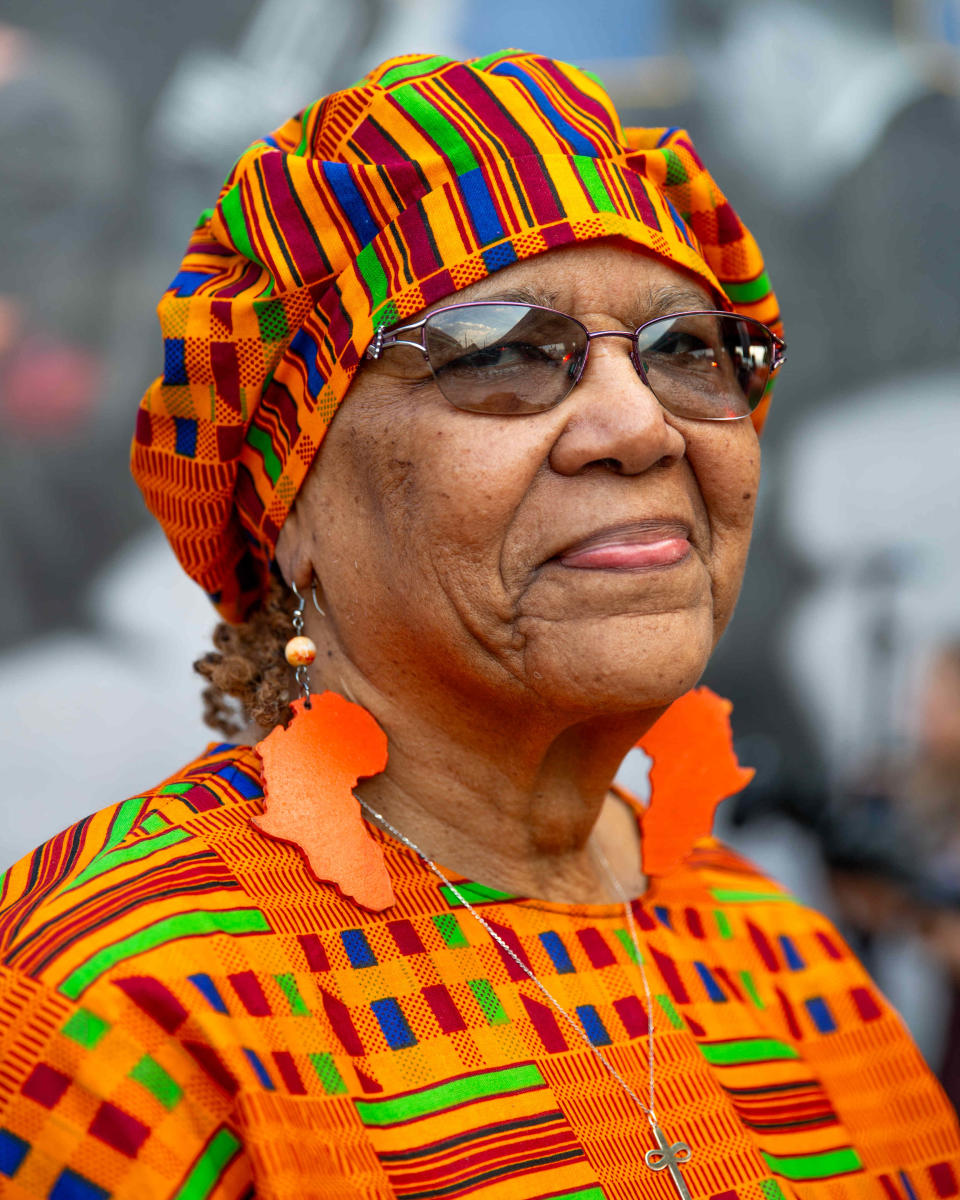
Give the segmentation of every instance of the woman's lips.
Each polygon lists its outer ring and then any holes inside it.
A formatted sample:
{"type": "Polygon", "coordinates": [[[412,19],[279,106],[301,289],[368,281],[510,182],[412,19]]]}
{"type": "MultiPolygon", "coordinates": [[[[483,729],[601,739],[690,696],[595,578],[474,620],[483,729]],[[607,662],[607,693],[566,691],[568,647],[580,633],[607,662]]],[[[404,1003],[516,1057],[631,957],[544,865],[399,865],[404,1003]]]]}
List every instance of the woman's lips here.
{"type": "Polygon", "coordinates": [[[606,531],[578,543],[557,556],[562,566],[579,569],[608,569],[631,570],[669,566],[682,560],[690,552],[689,531],[688,526],[671,522],[628,527],[606,531]]]}

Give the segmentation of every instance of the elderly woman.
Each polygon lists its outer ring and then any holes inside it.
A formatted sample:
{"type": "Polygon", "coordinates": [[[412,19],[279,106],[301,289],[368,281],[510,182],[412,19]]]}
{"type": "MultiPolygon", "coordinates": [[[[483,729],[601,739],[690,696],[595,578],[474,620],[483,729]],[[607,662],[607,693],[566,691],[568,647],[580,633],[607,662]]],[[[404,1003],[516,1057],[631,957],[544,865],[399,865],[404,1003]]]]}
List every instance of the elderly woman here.
{"type": "Polygon", "coordinates": [[[204,663],[211,717],[229,730],[236,698],[252,723],[247,744],[218,744],[159,786],[81,822],[14,867],[3,884],[0,1174],[10,1195],[73,1200],[131,1197],[682,1197],[930,1200],[957,1195],[960,1142],[952,1113],[901,1026],[832,928],[706,836],[713,806],[750,777],[733,759],[724,703],[694,687],[734,608],[748,547],[759,466],[758,431],[781,352],[777,308],[757,248],[680,130],[623,129],[599,83],[574,67],[511,51],[468,63],[418,56],[388,62],[356,86],[322,100],[243,155],[195,232],[182,268],[161,303],[166,367],[139,410],[133,471],[179,558],[227,619],[204,663]],[[619,763],[638,739],[654,760],[647,810],[611,784],[619,763]]]}

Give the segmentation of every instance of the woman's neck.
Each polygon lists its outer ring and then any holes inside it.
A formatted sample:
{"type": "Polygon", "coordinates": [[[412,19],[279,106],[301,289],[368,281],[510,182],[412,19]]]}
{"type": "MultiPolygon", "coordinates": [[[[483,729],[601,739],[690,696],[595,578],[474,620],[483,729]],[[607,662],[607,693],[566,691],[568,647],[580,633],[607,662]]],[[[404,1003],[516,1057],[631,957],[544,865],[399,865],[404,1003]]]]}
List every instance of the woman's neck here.
{"type": "Polygon", "coordinates": [[[628,896],[643,892],[639,831],[633,810],[610,793],[611,781],[624,756],[661,712],[563,723],[558,718],[554,729],[541,717],[520,722],[509,714],[472,714],[468,722],[449,712],[443,721],[429,719],[429,706],[398,705],[378,695],[357,696],[389,732],[390,758],[385,772],[360,784],[356,792],[434,861],[471,879],[510,893],[569,903],[613,902],[619,893],[603,864],[604,858],[628,896]]]}

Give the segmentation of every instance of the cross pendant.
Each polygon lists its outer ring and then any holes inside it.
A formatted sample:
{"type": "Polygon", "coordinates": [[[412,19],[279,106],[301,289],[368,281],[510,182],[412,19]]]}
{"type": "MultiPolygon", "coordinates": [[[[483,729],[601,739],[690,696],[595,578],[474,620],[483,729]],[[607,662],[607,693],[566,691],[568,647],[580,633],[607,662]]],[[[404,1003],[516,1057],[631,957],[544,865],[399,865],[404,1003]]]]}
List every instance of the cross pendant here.
{"type": "Polygon", "coordinates": [[[691,1195],[680,1169],[680,1165],[688,1163],[692,1155],[691,1146],[681,1141],[671,1144],[657,1124],[651,1120],[651,1126],[658,1148],[647,1151],[645,1157],[645,1164],[656,1172],[667,1170],[681,1200],[691,1200],[691,1195]]]}

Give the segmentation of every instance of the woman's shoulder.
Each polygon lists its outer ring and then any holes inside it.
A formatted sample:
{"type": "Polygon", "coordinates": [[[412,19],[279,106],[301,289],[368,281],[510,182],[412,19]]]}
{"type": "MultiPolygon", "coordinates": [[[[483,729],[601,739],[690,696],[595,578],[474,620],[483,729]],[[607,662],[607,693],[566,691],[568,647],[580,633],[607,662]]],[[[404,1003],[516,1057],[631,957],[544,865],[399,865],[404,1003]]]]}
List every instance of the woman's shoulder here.
{"type": "Polygon", "coordinates": [[[740,939],[743,944],[751,944],[771,971],[799,972],[805,962],[830,962],[835,967],[843,960],[862,974],[858,962],[829,917],[783,886],[765,870],[715,837],[698,839],[679,870],[656,881],[650,902],[669,915],[669,922],[677,931],[720,943],[740,939]]]}
{"type": "Polygon", "coordinates": [[[189,935],[195,925],[219,924],[224,931],[255,920],[234,872],[219,851],[220,842],[249,832],[249,816],[261,809],[263,792],[257,756],[252,747],[215,743],[200,756],[157,785],[80,820],[22,858],[0,878],[0,964],[47,983],[65,994],[84,987],[101,965],[122,956],[124,949],[143,950],[148,942],[189,935]]]}
{"type": "Polygon", "coordinates": [[[735,911],[746,916],[755,925],[779,926],[787,912],[795,923],[797,919],[813,923],[823,919],[818,912],[808,907],[764,869],[719,839],[711,836],[698,839],[678,869],[654,881],[658,903],[680,910],[689,905],[699,910],[735,911]]]}

